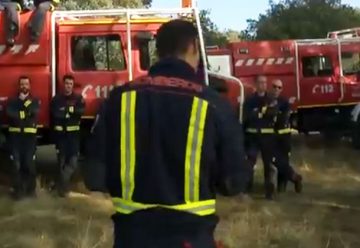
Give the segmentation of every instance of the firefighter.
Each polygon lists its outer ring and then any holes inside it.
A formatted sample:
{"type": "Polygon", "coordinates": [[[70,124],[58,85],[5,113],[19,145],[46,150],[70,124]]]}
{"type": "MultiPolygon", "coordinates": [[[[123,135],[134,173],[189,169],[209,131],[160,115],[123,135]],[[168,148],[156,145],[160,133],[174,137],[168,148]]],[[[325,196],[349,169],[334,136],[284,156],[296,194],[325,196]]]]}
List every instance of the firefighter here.
{"type": "MultiPolygon", "coordinates": [[[[136,248],[202,247],[215,248],[213,233],[218,221],[215,212],[215,192],[230,196],[244,191],[248,175],[243,148],[242,129],[229,103],[213,90],[205,86],[196,73],[199,57],[199,43],[197,30],[192,23],[184,20],[174,20],[160,26],[156,38],[159,61],[149,69],[149,75],[113,89],[105,104],[94,130],[98,135],[99,142],[104,144],[106,180],[107,189],[112,197],[116,212],[113,216],[115,240],[114,247],[136,248]]],[[[93,177],[94,182],[100,178],[93,177]]]]}
{"type": "Polygon", "coordinates": [[[282,80],[277,79],[272,82],[272,87],[271,94],[273,98],[277,100],[279,106],[276,120],[275,125],[276,141],[276,152],[273,160],[276,165],[278,169],[278,191],[283,193],[286,189],[287,182],[290,181],[294,183],[295,188],[295,192],[301,193],[302,189],[302,176],[295,172],[293,168],[290,164],[291,140],[290,115],[290,105],[289,100],[282,96],[281,95],[283,87],[282,80]]]}
{"type": "Polygon", "coordinates": [[[31,44],[38,44],[40,35],[42,33],[45,21],[47,12],[49,11],[53,11],[56,6],[60,3],[60,0],[51,0],[53,1],[45,0],[34,0],[35,10],[28,24],[30,32],[30,40],[31,44]]]}
{"type": "Polygon", "coordinates": [[[80,140],[80,121],[85,108],[85,103],[81,95],[76,94],[73,90],[74,86],[74,78],[70,75],[66,75],[63,77],[64,87],[64,92],[59,94],[54,97],[51,103],[52,124],[54,129],[56,146],[58,158],[58,168],[57,189],[60,197],[64,197],[68,194],[70,180],[73,174],[78,167],[78,163],[80,140]]]}
{"type": "Polygon", "coordinates": [[[25,196],[35,196],[36,182],[36,178],[35,155],[36,147],[37,119],[40,105],[39,100],[30,95],[30,80],[26,75],[19,78],[19,95],[15,98],[9,100],[6,111],[9,121],[10,158],[13,164],[12,171],[14,194],[15,199],[19,199],[25,196]]]}
{"type": "MultiPolygon", "coordinates": [[[[267,77],[260,75],[255,78],[256,92],[245,100],[244,107],[244,122],[246,137],[246,155],[251,168],[254,168],[257,158],[258,153],[260,150],[264,166],[265,196],[267,200],[272,200],[274,195],[275,187],[274,177],[276,173],[276,168],[272,165],[272,161],[274,152],[274,122],[277,111],[277,104],[271,99],[267,93],[267,77]]],[[[248,186],[248,192],[251,192],[253,187],[253,175],[248,186]]]]}

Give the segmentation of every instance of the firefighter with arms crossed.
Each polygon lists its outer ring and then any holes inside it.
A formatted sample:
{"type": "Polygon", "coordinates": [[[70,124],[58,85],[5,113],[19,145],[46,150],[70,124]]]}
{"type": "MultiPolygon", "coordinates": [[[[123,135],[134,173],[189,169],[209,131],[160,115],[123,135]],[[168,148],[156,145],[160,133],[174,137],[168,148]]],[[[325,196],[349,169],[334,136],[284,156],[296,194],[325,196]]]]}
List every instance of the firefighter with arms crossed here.
{"type": "Polygon", "coordinates": [[[58,160],[58,169],[57,188],[59,196],[64,197],[68,193],[70,181],[73,174],[78,167],[78,161],[80,142],[80,121],[85,109],[85,102],[81,95],[76,94],[73,90],[74,86],[74,78],[70,75],[66,75],[63,77],[64,87],[64,92],[59,94],[54,97],[51,104],[52,124],[54,129],[58,160]]]}
{"type": "MultiPolygon", "coordinates": [[[[257,155],[259,151],[261,152],[264,168],[265,194],[265,198],[272,201],[275,189],[274,174],[276,172],[276,168],[272,165],[272,161],[274,154],[274,122],[277,111],[277,104],[269,96],[267,92],[267,77],[260,75],[255,78],[256,92],[245,100],[244,107],[244,124],[246,135],[246,150],[247,158],[250,164],[251,168],[254,168],[257,159],[257,155]]],[[[253,182],[253,175],[247,190],[252,192],[253,182]]]]}
{"type": "Polygon", "coordinates": [[[281,95],[283,84],[281,80],[277,79],[272,82],[272,86],[271,97],[277,101],[278,107],[278,113],[276,118],[275,127],[275,142],[276,150],[275,155],[273,161],[278,169],[278,191],[283,193],[286,189],[287,182],[290,181],[294,183],[296,193],[301,193],[302,189],[302,176],[295,172],[293,168],[290,164],[291,140],[290,115],[290,105],[289,100],[281,95]]]}
{"type": "Polygon", "coordinates": [[[14,193],[15,199],[19,199],[24,196],[35,196],[36,182],[36,176],[35,157],[36,147],[37,119],[40,105],[39,100],[31,96],[30,91],[30,79],[23,75],[19,80],[19,95],[15,98],[9,100],[6,111],[9,121],[9,131],[10,155],[13,165],[12,169],[14,193]]]}
{"type": "MultiPolygon", "coordinates": [[[[157,51],[160,61],[150,68],[148,76],[136,80],[114,89],[105,103],[104,109],[96,123],[94,131],[99,139],[104,139],[106,180],[108,190],[112,197],[116,212],[113,216],[115,240],[114,247],[139,248],[181,248],[190,247],[194,248],[215,247],[213,233],[218,221],[215,212],[215,200],[217,192],[227,196],[236,195],[244,190],[248,175],[243,148],[243,140],[241,127],[229,103],[213,90],[205,86],[196,73],[199,61],[199,44],[197,30],[191,22],[180,20],[173,20],[163,25],[157,32],[157,51]]],[[[91,189],[91,183],[87,186],[91,189]]]]}

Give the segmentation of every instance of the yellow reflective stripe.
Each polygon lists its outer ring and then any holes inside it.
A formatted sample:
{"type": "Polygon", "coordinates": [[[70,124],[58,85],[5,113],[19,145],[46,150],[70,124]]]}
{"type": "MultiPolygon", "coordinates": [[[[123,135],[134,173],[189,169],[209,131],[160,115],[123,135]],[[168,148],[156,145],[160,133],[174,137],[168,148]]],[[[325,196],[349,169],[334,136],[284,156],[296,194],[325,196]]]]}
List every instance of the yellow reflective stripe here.
{"type": "Polygon", "coordinates": [[[265,114],[265,113],[267,110],[267,106],[263,106],[261,109],[261,113],[264,114],[265,114]]]}
{"type": "Polygon", "coordinates": [[[291,128],[284,128],[286,129],[282,129],[278,130],[278,134],[286,134],[291,133],[291,128]]]}
{"type": "Polygon", "coordinates": [[[66,129],[66,131],[70,132],[75,131],[79,131],[80,130],[80,126],[67,126],[66,129]]]}
{"type": "Polygon", "coordinates": [[[19,114],[20,115],[20,119],[25,119],[25,112],[24,111],[20,111],[19,114]]]}
{"type": "Polygon", "coordinates": [[[208,105],[207,101],[195,97],[193,101],[188,131],[187,143],[185,159],[185,202],[195,202],[199,200],[200,184],[200,167],[201,155],[205,123],[208,105]]]}
{"type": "Polygon", "coordinates": [[[248,133],[257,133],[258,132],[257,129],[251,128],[247,128],[246,131],[248,133]]]}
{"type": "Polygon", "coordinates": [[[195,187],[194,191],[195,201],[199,201],[200,187],[200,170],[201,158],[203,141],[207,112],[208,106],[208,102],[204,101],[205,100],[200,100],[202,106],[200,109],[200,120],[198,130],[198,134],[196,147],[195,168],[194,188],[195,187]]]}
{"type": "Polygon", "coordinates": [[[264,128],[257,130],[259,129],[251,128],[247,128],[246,131],[248,133],[256,134],[257,133],[266,134],[270,134],[275,133],[274,129],[272,128],[264,128]]]}
{"type": "Polygon", "coordinates": [[[24,102],[24,106],[27,107],[33,102],[30,100],[28,100],[24,102]]]}
{"type": "Polygon", "coordinates": [[[37,133],[37,129],[35,128],[24,128],[24,133],[29,133],[36,134],[37,133]]]}
{"type": "Polygon", "coordinates": [[[215,213],[216,209],[216,202],[214,199],[210,200],[199,201],[197,202],[184,204],[174,205],[152,204],[144,204],[136,202],[128,201],[121,198],[113,198],[113,203],[115,207],[116,211],[125,214],[130,214],[136,211],[152,208],[156,208],[157,207],[170,209],[174,210],[187,212],[201,216],[209,215],[215,213]]]}
{"type": "Polygon", "coordinates": [[[55,125],[54,130],[59,131],[63,131],[63,127],[61,126],[56,126],[55,125]]]}
{"type": "MultiPolygon", "coordinates": [[[[23,130],[24,133],[30,133],[35,134],[37,132],[37,128],[29,127],[25,127],[23,130]]],[[[21,133],[22,131],[22,129],[18,127],[9,127],[8,131],[11,132],[16,133],[14,132],[18,133],[21,133]]]]}
{"type": "Polygon", "coordinates": [[[198,102],[198,98],[194,98],[192,105],[192,107],[189,124],[186,150],[185,161],[185,189],[184,195],[185,199],[185,202],[190,202],[190,173],[189,173],[191,166],[191,161],[192,149],[191,151],[192,146],[194,131],[195,121],[196,117],[196,113],[198,102]]]}
{"type": "Polygon", "coordinates": [[[120,168],[122,188],[122,195],[125,200],[131,200],[134,191],[135,185],[134,177],[135,171],[135,156],[136,158],[135,149],[135,121],[136,99],[136,91],[122,93],[121,99],[121,126],[120,145],[121,164],[120,168]]]}
{"type": "MultiPolygon", "coordinates": [[[[80,131],[80,126],[76,125],[77,126],[69,126],[65,127],[65,130],[68,132],[80,131]]],[[[55,126],[54,129],[56,131],[64,131],[64,128],[61,126],[55,126]]]]}
{"type": "Polygon", "coordinates": [[[20,133],[21,132],[21,128],[13,127],[9,127],[9,132],[16,132],[20,133]]]}
{"type": "Polygon", "coordinates": [[[74,112],[74,106],[70,106],[69,108],[69,112],[72,113],[74,112]]]}
{"type": "Polygon", "coordinates": [[[260,129],[260,132],[263,134],[269,134],[274,133],[274,129],[272,128],[262,128],[264,129],[260,129]]]}

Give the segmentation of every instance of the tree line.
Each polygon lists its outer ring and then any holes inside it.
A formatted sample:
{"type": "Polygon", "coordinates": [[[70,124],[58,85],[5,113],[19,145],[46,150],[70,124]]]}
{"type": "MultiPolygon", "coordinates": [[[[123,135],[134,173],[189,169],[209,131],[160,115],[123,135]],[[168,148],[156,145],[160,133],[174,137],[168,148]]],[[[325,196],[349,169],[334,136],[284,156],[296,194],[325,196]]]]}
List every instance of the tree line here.
{"type": "MultiPolygon", "coordinates": [[[[341,0],[281,0],[279,1],[269,0],[269,6],[266,12],[259,15],[257,19],[247,19],[247,28],[244,30],[229,30],[221,31],[211,19],[210,14],[210,10],[202,10],[200,16],[206,45],[211,46],[225,46],[229,41],[246,40],[270,40],[293,39],[324,38],[329,31],[356,27],[360,27],[360,10],[348,5],[343,4],[341,0]]],[[[129,7],[133,8],[140,7],[150,7],[153,0],[65,0],[62,4],[62,8],[67,9],[97,9],[106,8],[129,7]]]]}

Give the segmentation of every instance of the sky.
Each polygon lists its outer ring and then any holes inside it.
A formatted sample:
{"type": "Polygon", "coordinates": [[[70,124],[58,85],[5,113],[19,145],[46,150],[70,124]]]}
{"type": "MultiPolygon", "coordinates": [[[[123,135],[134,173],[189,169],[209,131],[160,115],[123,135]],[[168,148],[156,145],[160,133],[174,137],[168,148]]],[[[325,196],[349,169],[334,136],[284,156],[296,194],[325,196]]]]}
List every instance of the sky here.
{"type": "MultiPolygon", "coordinates": [[[[201,9],[209,9],[211,12],[211,18],[218,26],[222,30],[226,29],[241,30],[245,29],[247,25],[246,20],[249,19],[257,19],[258,15],[265,12],[268,6],[268,0],[197,0],[197,6],[201,9]]],[[[152,4],[154,8],[175,8],[181,6],[181,0],[153,0],[153,4],[152,4]]],[[[360,7],[360,0],[343,0],[342,3],[351,5],[355,7],[360,7]]]]}

